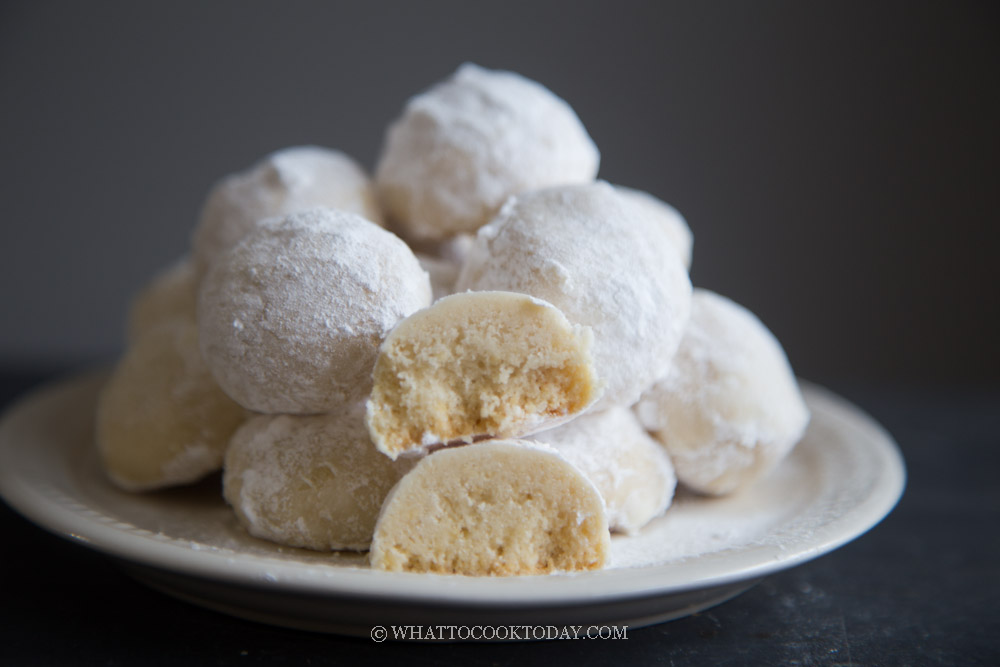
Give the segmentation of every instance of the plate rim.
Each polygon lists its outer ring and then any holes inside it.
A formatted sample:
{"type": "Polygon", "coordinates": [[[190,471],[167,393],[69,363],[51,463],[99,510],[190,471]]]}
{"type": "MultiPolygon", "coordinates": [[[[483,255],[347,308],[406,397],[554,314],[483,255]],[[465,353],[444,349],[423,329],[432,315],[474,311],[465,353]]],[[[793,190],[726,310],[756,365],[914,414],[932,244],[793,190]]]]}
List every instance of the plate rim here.
{"type": "Polygon", "coordinates": [[[360,597],[376,600],[471,607],[555,606],[661,596],[757,579],[801,564],[832,551],[866,533],[894,510],[906,486],[906,466],[897,444],[887,430],[862,409],[828,389],[809,381],[799,380],[810,407],[861,433],[865,440],[875,445],[874,453],[882,465],[873,492],[847,512],[816,528],[807,544],[787,548],[772,544],[758,544],[740,549],[727,549],[666,564],[539,576],[493,577],[383,572],[348,565],[328,566],[216,548],[199,551],[126,524],[119,524],[59,490],[57,500],[17,474],[15,447],[6,433],[31,412],[59,398],[96,394],[108,371],[100,370],[50,381],[17,400],[0,416],[0,495],[11,508],[46,531],[120,560],[189,577],[268,592],[325,598],[360,597]],[[671,578],[669,570],[680,562],[696,575],[681,582],[671,578]],[[754,563],[740,567],[719,567],[719,563],[742,557],[754,563]],[[585,577],[587,586],[577,585],[585,577]]]}

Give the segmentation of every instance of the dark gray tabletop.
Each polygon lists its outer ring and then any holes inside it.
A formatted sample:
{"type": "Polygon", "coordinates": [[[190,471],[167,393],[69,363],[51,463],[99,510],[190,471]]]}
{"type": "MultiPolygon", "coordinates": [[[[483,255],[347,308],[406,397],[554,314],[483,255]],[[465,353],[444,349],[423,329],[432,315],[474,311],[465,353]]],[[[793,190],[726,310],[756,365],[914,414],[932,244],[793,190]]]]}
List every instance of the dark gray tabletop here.
{"type": "MultiPolygon", "coordinates": [[[[149,589],[127,577],[108,558],[46,533],[1,504],[3,604],[0,608],[0,665],[168,665],[341,664],[368,658],[405,661],[411,665],[435,664],[494,665],[557,663],[615,664],[1000,665],[1000,493],[995,481],[1000,462],[1000,391],[853,387],[835,387],[885,425],[898,441],[908,464],[908,487],[897,509],[872,531],[829,555],[767,579],[735,599],[691,617],[647,628],[628,628],[626,640],[589,640],[493,644],[384,642],[307,633],[252,623],[193,606],[149,589]]],[[[0,372],[0,406],[5,407],[53,372],[0,372]]]]}

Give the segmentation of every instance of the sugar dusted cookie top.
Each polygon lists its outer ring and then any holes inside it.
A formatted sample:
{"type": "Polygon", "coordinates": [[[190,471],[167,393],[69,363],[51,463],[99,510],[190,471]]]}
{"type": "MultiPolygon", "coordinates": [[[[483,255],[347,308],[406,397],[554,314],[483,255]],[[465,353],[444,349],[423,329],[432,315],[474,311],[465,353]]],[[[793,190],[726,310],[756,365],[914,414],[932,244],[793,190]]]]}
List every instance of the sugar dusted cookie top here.
{"type": "Polygon", "coordinates": [[[355,214],[327,209],[316,209],[262,222],[252,233],[219,257],[201,285],[198,315],[201,349],[209,368],[225,391],[246,408],[259,412],[303,414],[326,412],[364,399],[371,388],[371,374],[380,341],[399,320],[431,303],[430,281],[409,248],[394,235],[355,214]]]}
{"type": "Polygon", "coordinates": [[[283,149],[269,155],[245,171],[228,176],[213,187],[204,206],[192,239],[193,253],[199,274],[204,274],[219,253],[232,246],[248,233],[259,220],[281,216],[307,209],[325,207],[350,211],[381,225],[382,216],[372,184],[367,174],[355,161],[342,152],[314,146],[302,146],[283,149]]]}
{"type": "Polygon", "coordinates": [[[686,221],[676,209],[658,198],[646,192],[622,186],[616,184],[615,190],[626,202],[627,206],[634,206],[641,215],[648,216],[653,223],[661,225],[682,257],[685,268],[690,269],[692,260],[693,240],[693,235],[686,221]]]}
{"type": "Polygon", "coordinates": [[[265,415],[252,418],[236,432],[225,455],[224,495],[244,527],[254,536],[288,545],[321,550],[363,550],[368,548],[382,503],[393,486],[412,465],[410,460],[393,462],[374,449],[365,427],[363,405],[348,407],[331,414],[310,416],[265,415]]]}
{"type": "Polygon", "coordinates": [[[599,152],[571,107],[540,84],[511,72],[489,70],[466,63],[450,78],[409,100],[401,117],[390,128],[374,175],[387,214],[406,236],[421,239],[445,238],[461,232],[472,232],[487,222],[510,194],[560,184],[589,182],[597,175],[599,152]]]}
{"type": "Polygon", "coordinates": [[[597,490],[584,475],[555,452],[514,441],[493,441],[486,443],[440,450],[427,456],[395,486],[384,504],[375,529],[370,555],[372,567],[383,570],[472,575],[526,575],[602,568],[609,560],[610,540],[604,504],[597,490]]]}
{"type": "Polygon", "coordinates": [[[592,327],[594,335],[594,356],[597,373],[607,385],[596,410],[616,405],[631,405],[647,387],[666,372],[689,315],[691,284],[678,252],[663,228],[626,206],[609,183],[597,182],[592,184],[551,188],[512,197],[494,220],[480,230],[460,274],[455,290],[503,290],[529,294],[553,304],[572,322],[592,327]]]}
{"type": "Polygon", "coordinates": [[[368,405],[368,425],[377,448],[393,458],[402,453],[418,451],[432,445],[474,441],[486,437],[516,437],[565,421],[590,406],[601,393],[590,352],[592,338],[589,329],[571,324],[555,307],[526,295],[501,292],[471,292],[451,295],[401,321],[382,344],[374,369],[374,386],[368,405]]]}
{"type": "Polygon", "coordinates": [[[641,421],[657,437],[670,454],[680,481],[704,493],[720,494],[731,492],[756,480],[783,458],[800,439],[809,421],[808,410],[782,347],[768,329],[748,310],[726,298],[704,289],[697,289],[693,297],[692,316],[670,371],[645,394],[636,409],[641,421]]]}

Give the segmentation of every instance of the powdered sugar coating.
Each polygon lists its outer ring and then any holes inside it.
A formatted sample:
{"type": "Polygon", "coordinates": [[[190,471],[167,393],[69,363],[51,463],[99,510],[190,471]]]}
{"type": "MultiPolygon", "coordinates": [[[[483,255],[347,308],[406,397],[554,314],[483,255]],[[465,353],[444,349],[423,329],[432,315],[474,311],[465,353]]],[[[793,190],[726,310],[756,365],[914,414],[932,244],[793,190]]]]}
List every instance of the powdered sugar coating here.
{"type": "Polygon", "coordinates": [[[199,275],[204,273],[220,252],[232,246],[253,229],[257,221],[318,207],[327,207],[350,211],[381,225],[383,220],[372,183],[362,167],[343,152],[314,146],[289,147],[272,153],[245,171],[230,175],[214,186],[206,201],[192,239],[193,252],[199,275]]]}
{"type": "Polygon", "coordinates": [[[224,495],[242,524],[254,536],[288,545],[319,550],[363,550],[368,548],[382,503],[393,486],[412,465],[412,460],[393,462],[376,451],[368,437],[361,406],[351,406],[335,414],[311,416],[258,416],[245,423],[233,437],[225,459],[224,495]]]}
{"type": "Polygon", "coordinates": [[[589,182],[598,174],[599,152],[571,107],[543,86],[512,72],[488,70],[469,63],[462,65],[452,77],[408,101],[402,117],[391,125],[374,175],[387,215],[402,228],[406,236],[418,239],[440,239],[462,232],[472,232],[487,222],[510,194],[554,185],[589,182]]]}
{"type": "Polygon", "coordinates": [[[610,184],[598,182],[592,184],[554,188],[511,197],[494,221],[480,229],[457,282],[456,290],[502,290],[526,293],[554,304],[573,322],[592,327],[594,334],[594,358],[598,375],[605,383],[605,393],[593,409],[633,404],[647,387],[666,373],[689,315],[691,284],[678,253],[661,226],[629,211],[610,184]]]}
{"type": "Polygon", "coordinates": [[[694,292],[691,319],[669,373],[647,392],[635,408],[644,426],[650,429],[670,454],[680,481],[699,491],[721,495],[746,485],[766,473],[791,450],[807,428],[809,413],[786,356],[777,340],[756,316],[734,302],[707,290],[699,289],[694,292]]]}
{"type": "Polygon", "coordinates": [[[601,412],[585,414],[563,426],[535,435],[531,440],[549,445],[576,467],[597,487],[606,503],[609,526],[613,530],[634,534],[653,518],[662,514],[670,506],[676,484],[674,469],[664,449],[644,430],[631,410],[623,407],[616,407],[601,412]]]}
{"type": "Polygon", "coordinates": [[[676,209],[658,198],[646,192],[623,186],[615,185],[616,192],[626,201],[627,206],[633,206],[642,215],[646,215],[656,224],[661,224],[679,252],[686,268],[690,269],[692,259],[693,241],[693,235],[686,221],[676,209]]]}
{"type": "Polygon", "coordinates": [[[371,374],[380,341],[399,320],[431,303],[430,281],[409,248],[394,235],[355,214],[327,209],[317,209],[261,222],[253,232],[219,257],[201,285],[198,315],[202,354],[222,388],[244,407],[258,412],[304,414],[327,412],[363,399],[371,389],[371,374]]]}

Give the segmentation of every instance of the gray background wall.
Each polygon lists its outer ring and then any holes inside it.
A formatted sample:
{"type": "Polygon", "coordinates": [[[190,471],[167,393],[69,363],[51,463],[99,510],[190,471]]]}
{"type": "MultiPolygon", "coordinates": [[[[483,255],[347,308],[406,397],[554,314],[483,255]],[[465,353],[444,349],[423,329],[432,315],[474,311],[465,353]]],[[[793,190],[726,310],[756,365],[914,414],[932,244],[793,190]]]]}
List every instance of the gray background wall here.
{"type": "Polygon", "coordinates": [[[478,2],[4,2],[0,8],[0,365],[57,367],[109,359],[120,351],[122,322],[129,297],[153,272],[183,252],[203,197],[214,180],[281,146],[312,142],[344,150],[372,167],[387,123],[398,114],[406,98],[451,73],[462,60],[518,71],[547,85],[574,106],[602,151],[602,178],[648,190],[679,207],[696,236],[693,281],[735,298],[757,312],[782,340],[798,373],[821,381],[996,382],[1000,379],[996,181],[1000,140],[1000,20],[992,3],[864,2],[507,2],[478,2]]]}

